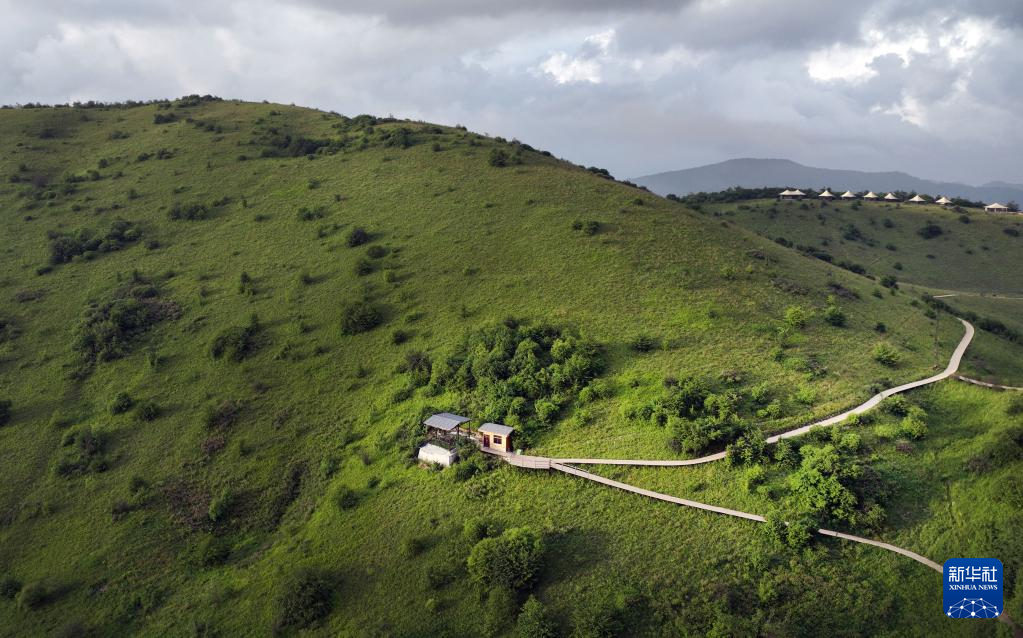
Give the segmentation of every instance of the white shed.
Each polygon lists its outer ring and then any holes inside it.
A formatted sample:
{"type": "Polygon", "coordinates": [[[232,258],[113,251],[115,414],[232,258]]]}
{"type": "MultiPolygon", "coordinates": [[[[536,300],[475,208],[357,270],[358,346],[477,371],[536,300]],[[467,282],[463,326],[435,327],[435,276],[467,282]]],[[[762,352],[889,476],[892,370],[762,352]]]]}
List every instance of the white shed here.
{"type": "Polygon", "coordinates": [[[985,210],[988,212],[1009,212],[1008,206],[997,202],[985,206],[985,210]]]}
{"type": "Polygon", "coordinates": [[[432,463],[447,467],[454,463],[457,458],[457,452],[432,444],[428,443],[419,448],[418,455],[418,460],[425,463],[432,463]]]}

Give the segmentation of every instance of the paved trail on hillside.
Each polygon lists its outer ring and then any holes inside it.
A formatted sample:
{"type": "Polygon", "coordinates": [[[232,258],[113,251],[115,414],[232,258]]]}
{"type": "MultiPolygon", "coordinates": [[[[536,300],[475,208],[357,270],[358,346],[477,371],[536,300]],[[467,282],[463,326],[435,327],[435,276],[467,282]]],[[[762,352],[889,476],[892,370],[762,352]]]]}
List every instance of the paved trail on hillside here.
{"type": "MultiPolygon", "coordinates": [[[[727,453],[721,452],[692,459],[677,460],[564,458],[498,453],[490,449],[484,449],[490,453],[499,456],[511,465],[529,469],[553,470],[657,500],[683,506],[760,523],[766,522],[766,518],[760,515],[689,500],[649,490],[594,474],[572,466],[585,464],[670,467],[699,465],[724,459],[727,453]]],[[[823,420],[780,433],[767,438],[767,443],[772,444],[784,439],[804,435],[814,427],[825,427],[841,423],[851,416],[867,412],[875,407],[888,397],[955,376],[965,352],[970,344],[975,333],[974,327],[967,321],[960,319],[965,329],[964,335],[952,354],[947,366],[942,372],[927,378],[897,386],[878,393],[865,402],[851,409],[823,420]]],[[[827,529],[822,528],[815,530],[818,534],[874,546],[908,557],[941,574],[943,570],[942,565],[910,550],[879,541],[827,529]]],[[[997,618],[1013,627],[1014,635],[1019,636],[1023,635],[1008,616],[1003,613],[997,618]]],[[[1002,387],[975,381],[964,377],[957,377],[963,380],[990,387],[1002,387]]]]}

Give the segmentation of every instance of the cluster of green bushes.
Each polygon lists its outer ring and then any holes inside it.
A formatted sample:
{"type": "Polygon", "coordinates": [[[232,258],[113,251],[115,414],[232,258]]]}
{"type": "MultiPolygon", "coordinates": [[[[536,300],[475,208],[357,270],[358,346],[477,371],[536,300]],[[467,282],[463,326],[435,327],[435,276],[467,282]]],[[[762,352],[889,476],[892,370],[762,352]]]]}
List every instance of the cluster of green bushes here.
{"type": "Polygon", "coordinates": [[[78,429],[67,430],[62,439],[62,446],[66,449],[54,466],[53,470],[56,475],[67,478],[91,472],[99,473],[104,472],[109,468],[109,463],[105,455],[108,438],[104,431],[91,427],[82,427],[78,429]]]}
{"type": "Polygon", "coordinates": [[[69,262],[79,255],[86,259],[91,259],[99,253],[113,252],[119,250],[141,238],[141,232],[136,223],[120,219],[113,222],[107,232],[101,234],[88,229],[82,229],[72,234],[51,231],[47,234],[50,241],[50,263],[55,265],[69,262]]]}
{"type": "Polygon", "coordinates": [[[207,204],[199,202],[184,204],[177,202],[171,207],[168,213],[168,218],[172,220],[184,220],[193,221],[207,219],[210,213],[210,208],[207,204]]]}
{"type": "Polygon", "coordinates": [[[161,298],[159,289],[135,272],[132,279],[114,290],[107,301],[89,306],[74,333],[72,348],[76,355],[80,371],[84,371],[97,362],[113,360],[127,353],[135,339],[164,319],[178,317],[181,309],[173,302],[161,298]]]}
{"type": "Polygon", "coordinates": [[[275,129],[270,129],[270,135],[265,141],[265,145],[261,152],[261,157],[293,157],[310,156],[320,153],[333,154],[343,149],[344,141],[333,139],[313,139],[302,136],[293,137],[289,134],[281,133],[275,129]]]}
{"type": "Polygon", "coordinates": [[[341,328],[342,334],[351,335],[369,331],[383,323],[384,316],[382,311],[377,305],[365,300],[349,302],[343,306],[341,312],[341,328]]]}
{"type": "Polygon", "coordinates": [[[235,362],[239,362],[252,354],[258,348],[257,336],[261,328],[258,316],[253,314],[247,324],[243,326],[231,326],[221,331],[212,341],[209,349],[211,357],[215,359],[223,358],[235,362]]]}
{"type": "Polygon", "coordinates": [[[921,299],[931,308],[949,313],[966,319],[977,324],[980,328],[1015,343],[1023,344],[1023,334],[1007,326],[999,320],[981,316],[972,311],[966,311],[954,308],[943,300],[934,297],[928,294],[922,294],[921,299]]]}
{"type": "Polygon", "coordinates": [[[430,394],[448,390],[461,394],[460,409],[482,420],[506,423],[519,429],[521,441],[527,442],[530,433],[551,425],[563,410],[575,401],[585,386],[602,372],[605,364],[602,348],[572,330],[544,323],[530,324],[509,320],[471,332],[453,353],[432,367],[430,394]]]}

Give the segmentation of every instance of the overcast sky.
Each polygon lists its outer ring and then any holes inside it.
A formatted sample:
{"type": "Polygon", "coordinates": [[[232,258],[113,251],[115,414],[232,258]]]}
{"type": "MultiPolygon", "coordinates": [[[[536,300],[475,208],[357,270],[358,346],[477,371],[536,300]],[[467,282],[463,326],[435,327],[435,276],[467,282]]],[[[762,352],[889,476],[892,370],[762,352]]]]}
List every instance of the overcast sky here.
{"type": "Polygon", "coordinates": [[[979,183],[990,180],[1023,181],[1023,0],[560,0],[376,0],[370,3],[338,0],[147,0],[0,0],[0,103],[143,99],[198,93],[305,105],[354,115],[362,112],[428,120],[522,140],[579,163],[609,168],[618,178],[688,167],[736,157],[782,157],[821,167],[906,171],[922,177],[979,183]]]}

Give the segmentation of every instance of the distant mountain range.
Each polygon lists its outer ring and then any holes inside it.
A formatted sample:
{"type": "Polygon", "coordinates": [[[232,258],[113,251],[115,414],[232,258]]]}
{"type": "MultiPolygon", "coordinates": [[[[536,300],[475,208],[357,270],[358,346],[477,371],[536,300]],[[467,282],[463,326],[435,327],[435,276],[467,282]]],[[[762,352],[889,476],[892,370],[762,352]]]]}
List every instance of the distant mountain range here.
{"type": "Polygon", "coordinates": [[[900,190],[916,192],[936,196],[960,197],[977,201],[1006,203],[1012,201],[1023,203],[1023,185],[1004,182],[990,182],[982,186],[926,180],[901,172],[873,172],[828,169],[805,166],[790,160],[742,158],[688,169],[637,177],[630,180],[661,195],[674,194],[683,195],[695,192],[716,192],[736,185],[749,188],[760,187],[830,188],[835,192],[871,190],[881,192],[900,190]]]}

